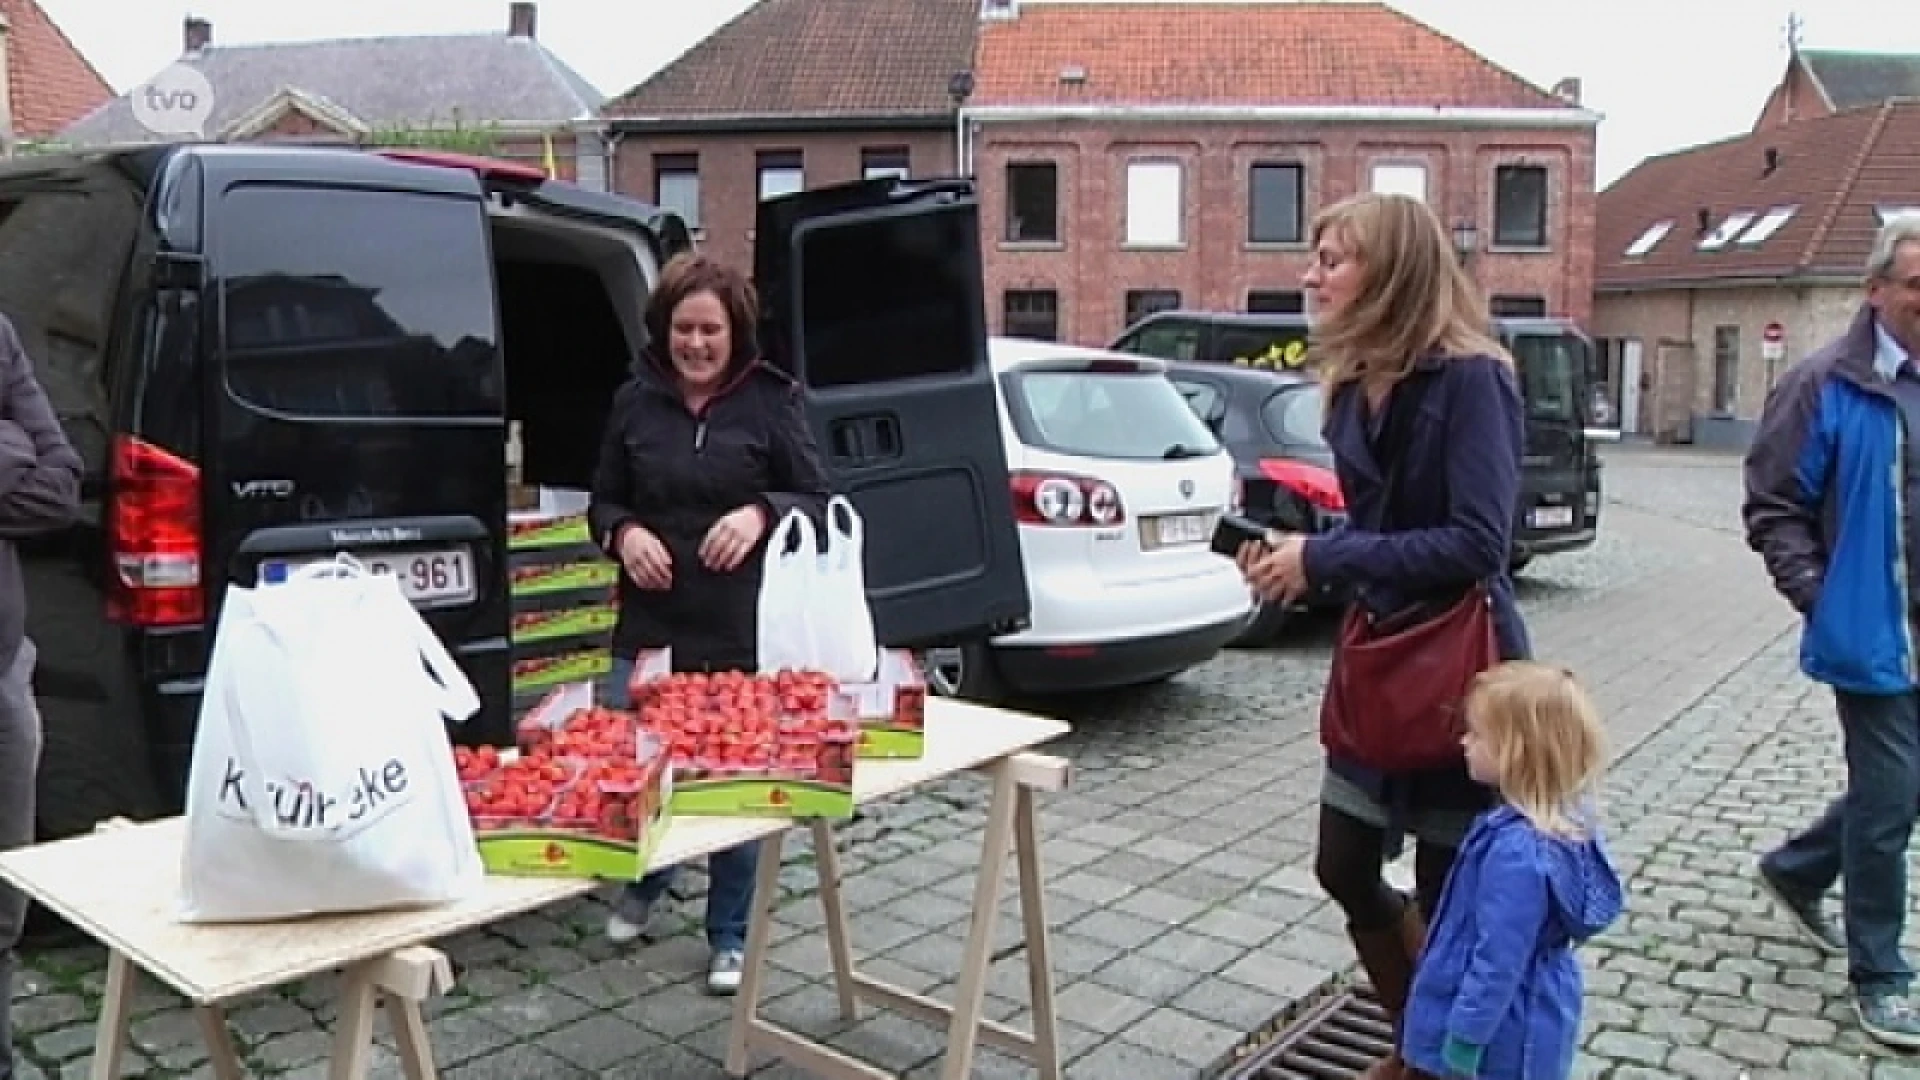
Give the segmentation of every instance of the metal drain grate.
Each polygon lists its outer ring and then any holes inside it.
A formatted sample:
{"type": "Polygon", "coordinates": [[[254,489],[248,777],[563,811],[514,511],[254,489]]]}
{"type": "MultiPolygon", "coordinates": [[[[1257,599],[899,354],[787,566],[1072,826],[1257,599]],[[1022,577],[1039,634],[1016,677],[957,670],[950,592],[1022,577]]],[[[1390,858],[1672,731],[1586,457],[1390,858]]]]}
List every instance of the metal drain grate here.
{"type": "Polygon", "coordinates": [[[1230,1053],[1211,1073],[1212,1080],[1353,1080],[1392,1049],[1392,1028],[1388,1017],[1369,988],[1336,978],[1288,1008],[1230,1053]]]}

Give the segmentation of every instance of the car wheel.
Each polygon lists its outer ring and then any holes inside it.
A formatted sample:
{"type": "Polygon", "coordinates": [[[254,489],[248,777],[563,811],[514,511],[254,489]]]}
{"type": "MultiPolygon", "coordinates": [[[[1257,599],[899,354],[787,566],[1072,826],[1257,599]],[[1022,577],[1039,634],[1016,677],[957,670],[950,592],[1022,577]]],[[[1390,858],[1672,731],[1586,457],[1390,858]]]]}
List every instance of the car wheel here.
{"type": "Polygon", "coordinates": [[[1291,621],[1294,612],[1283,606],[1267,604],[1255,600],[1252,616],[1239,635],[1228,642],[1228,647],[1245,649],[1265,647],[1273,643],[1291,621]]]}
{"type": "Polygon", "coordinates": [[[958,646],[932,648],[921,651],[918,656],[929,690],[941,696],[987,704],[1003,700],[1007,690],[989,649],[985,644],[974,643],[958,646]]]}

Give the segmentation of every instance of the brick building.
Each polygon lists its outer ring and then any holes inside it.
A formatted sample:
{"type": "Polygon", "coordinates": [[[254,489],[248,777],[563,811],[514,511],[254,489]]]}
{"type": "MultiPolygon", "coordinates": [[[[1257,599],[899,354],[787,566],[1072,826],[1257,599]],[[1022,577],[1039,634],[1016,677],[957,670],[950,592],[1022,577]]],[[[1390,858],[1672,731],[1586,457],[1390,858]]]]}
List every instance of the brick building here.
{"type": "Polygon", "coordinates": [[[615,190],[676,210],[695,228],[697,238],[714,256],[743,267],[751,265],[755,206],[765,196],[885,174],[944,176],[954,175],[957,98],[971,69],[977,0],[762,0],[678,59],[604,107],[615,190]]]}
{"type": "MultiPolygon", "coordinates": [[[[343,39],[232,46],[217,45],[210,21],[189,15],[183,22],[180,62],[199,70],[213,91],[213,108],[203,133],[210,140],[378,143],[456,139],[455,147],[536,165],[546,164],[550,146],[555,175],[604,189],[604,157],[597,111],[606,98],[537,40],[537,6],[529,1],[509,2],[503,32],[343,39]]],[[[122,94],[61,131],[60,141],[79,146],[148,142],[170,137],[153,133],[137,119],[128,96],[122,94]]]]}
{"type": "Polygon", "coordinates": [[[1625,428],[1665,440],[1740,447],[1749,441],[1767,392],[1787,365],[1841,332],[1861,301],[1865,262],[1878,227],[1895,213],[1920,212],[1920,101],[1894,99],[1754,130],[1747,135],[1648,159],[1600,193],[1598,204],[1593,328],[1625,428]],[[1763,334],[1773,323],[1785,340],[1770,346],[1763,334]]]}
{"type": "Polygon", "coordinates": [[[35,0],[0,0],[0,35],[4,35],[5,47],[0,53],[7,93],[0,101],[0,145],[10,152],[16,145],[30,145],[45,139],[113,97],[112,89],[35,0]]]}
{"type": "Polygon", "coordinates": [[[1310,222],[1319,209],[1363,188],[1412,192],[1434,205],[1500,312],[1587,317],[1591,285],[1595,113],[1579,108],[1571,79],[1556,94],[1534,87],[1447,37],[1381,4],[1240,2],[1132,3],[1113,0],[987,0],[979,36],[975,92],[963,108],[966,162],[980,179],[987,227],[990,319],[1009,332],[1104,344],[1144,312],[1171,306],[1223,310],[1299,310],[1310,222]]]}

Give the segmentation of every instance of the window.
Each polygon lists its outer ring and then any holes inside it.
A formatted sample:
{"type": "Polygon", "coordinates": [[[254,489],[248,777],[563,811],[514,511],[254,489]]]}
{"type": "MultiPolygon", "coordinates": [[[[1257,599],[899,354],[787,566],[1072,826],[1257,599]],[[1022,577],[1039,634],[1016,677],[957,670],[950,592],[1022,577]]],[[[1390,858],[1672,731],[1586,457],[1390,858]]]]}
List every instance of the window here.
{"type": "Polygon", "coordinates": [[[1007,380],[1007,407],[1017,435],[1025,445],[1073,455],[1137,461],[1162,461],[1171,455],[1192,456],[1220,453],[1220,444],[1172,383],[1158,370],[1040,369],[1021,370],[1007,380]]]}
{"type": "Polygon", "coordinates": [[[862,150],[862,177],[869,180],[887,177],[906,179],[910,173],[910,150],[906,147],[885,147],[881,148],[866,148],[862,150]]]}
{"type": "Polygon", "coordinates": [[[1297,290],[1252,290],[1247,293],[1246,311],[1250,313],[1304,314],[1304,294],[1297,290]]]}
{"type": "Polygon", "coordinates": [[[1670,219],[1651,224],[1625,251],[1625,256],[1631,258],[1643,257],[1667,235],[1673,224],[1670,219]]]}
{"type": "Polygon", "coordinates": [[[1794,215],[1797,210],[1797,206],[1773,208],[1740,235],[1737,242],[1743,246],[1752,246],[1761,244],[1786,224],[1794,215]]]}
{"type": "Polygon", "coordinates": [[[1181,294],[1178,290],[1147,289],[1143,290],[1128,290],[1124,297],[1125,312],[1124,325],[1130,326],[1147,316],[1159,311],[1178,309],[1181,304],[1181,294]]]}
{"type": "Polygon", "coordinates": [[[1261,410],[1264,424],[1272,438],[1286,445],[1324,447],[1324,398],[1321,387],[1317,383],[1309,382],[1283,389],[1267,399],[1261,410]]]}
{"type": "Polygon", "coordinates": [[[658,154],[654,156],[655,191],[654,200],[656,205],[679,215],[690,230],[701,228],[700,205],[700,179],[697,153],[674,154],[658,154]]]}
{"type": "Polygon", "coordinates": [[[1876,206],[1876,214],[1879,224],[1883,226],[1897,217],[1920,214],[1920,206],[1892,205],[1876,206]]]}
{"type": "Polygon", "coordinates": [[[1189,361],[1198,359],[1202,328],[1198,323],[1179,321],[1157,321],[1152,325],[1144,327],[1116,345],[1116,350],[1146,355],[1168,360],[1189,361]]]}
{"type": "Polygon", "coordinates": [[[1134,161],[1127,164],[1126,181],[1125,242],[1127,246],[1150,247],[1178,247],[1183,241],[1182,164],[1169,161],[1134,161]]]}
{"type": "Polygon", "coordinates": [[[1547,232],[1548,176],[1546,167],[1514,165],[1497,167],[1495,177],[1495,202],[1494,245],[1499,246],[1543,248],[1548,246],[1547,232]]]}
{"type": "MultiPolygon", "coordinates": [[[[980,370],[985,352],[979,313],[980,266],[977,208],[966,204],[947,204],[905,215],[868,217],[798,234],[794,279],[806,283],[798,298],[801,306],[789,321],[784,310],[777,317],[786,325],[798,325],[805,336],[797,363],[805,385],[821,389],[980,370]]],[[[792,303],[792,297],[775,296],[773,303],[792,303]]]]}
{"type": "Polygon", "coordinates": [[[803,152],[795,150],[759,151],[757,158],[759,199],[762,201],[802,191],[805,185],[803,152]]]}
{"type": "Polygon", "coordinates": [[[1058,243],[1060,238],[1058,226],[1058,167],[1052,162],[1014,162],[1006,166],[1008,205],[1005,239],[1011,243],[1058,243]]]}
{"type": "Polygon", "coordinates": [[[1297,244],[1304,242],[1303,167],[1297,164],[1256,164],[1251,167],[1249,187],[1249,243],[1297,244]]]}
{"type": "Polygon", "coordinates": [[[238,398],[261,407],[302,416],[400,417],[497,414],[504,394],[497,362],[492,272],[480,204],[428,195],[290,186],[247,185],[229,189],[222,199],[224,278],[228,389],[238,398]],[[368,242],[368,237],[406,237],[404,246],[368,242]]]}
{"type": "Polygon", "coordinates": [[[1717,250],[1723,247],[1752,222],[1755,216],[1753,213],[1742,211],[1731,214],[1716,228],[1698,243],[1698,250],[1717,250]]]}
{"type": "Polygon", "coordinates": [[[1003,296],[1004,309],[1003,326],[1006,336],[1051,341],[1059,340],[1057,291],[1047,290],[1007,290],[1003,296]]]}
{"type": "Polygon", "coordinates": [[[1585,375],[1587,360],[1582,337],[1568,333],[1530,333],[1515,336],[1510,344],[1527,414],[1532,420],[1577,423],[1583,419],[1578,389],[1585,375]]]}
{"type": "Polygon", "coordinates": [[[1382,163],[1373,166],[1371,172],[1371,190],[1378,193],[1401,194],[1425,201],[1427,197],[1427,170],[1423,164],[1411,163],[1382,163]]]}
{"type": "Polygon", "coordinates": [[[1537,295],[1493,295],[1489,301],[1489,314],[1497,318],[1534,318],[1547,316],[1547,308],[1545,298],[1537,295]]]}
{"type": "Polygon", "coordinates": [[[1739,361],[1740,331],[1738,326],[1725,325],[1714,328],[1714,361],[1713,408],[1717,413],[1730,414],[1736,409],[1739,361]]]}

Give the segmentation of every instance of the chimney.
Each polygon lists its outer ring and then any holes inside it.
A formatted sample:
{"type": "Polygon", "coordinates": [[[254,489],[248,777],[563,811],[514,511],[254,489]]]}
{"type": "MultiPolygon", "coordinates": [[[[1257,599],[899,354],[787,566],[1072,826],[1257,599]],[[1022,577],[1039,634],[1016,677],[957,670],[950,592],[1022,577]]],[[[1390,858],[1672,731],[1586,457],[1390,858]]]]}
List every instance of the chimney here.
{"type": "Polygon", "coordinates": [[[1572,106],[1579,106],[1581,102],[1582,90],[1582,80],[1577,77],[1565,77],[1554,84],[1551,90],[1552,94],[1572,106]]]}
{"type": "Polygon", "coordinates": [[[201,51],[212,44],[212,23],[207,19],[197,16],[187,15],[183,23],[183,52],[190,54],[201,51]]]}
{"type": "Polygon", "coordinates": [[[510,37],[533,39],[536,35],[536,23],[537,5],[529,0],[516,0],[510,4],[508,33],[510,37]]]}

